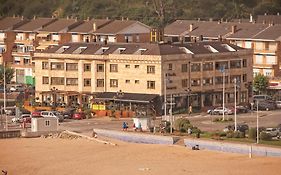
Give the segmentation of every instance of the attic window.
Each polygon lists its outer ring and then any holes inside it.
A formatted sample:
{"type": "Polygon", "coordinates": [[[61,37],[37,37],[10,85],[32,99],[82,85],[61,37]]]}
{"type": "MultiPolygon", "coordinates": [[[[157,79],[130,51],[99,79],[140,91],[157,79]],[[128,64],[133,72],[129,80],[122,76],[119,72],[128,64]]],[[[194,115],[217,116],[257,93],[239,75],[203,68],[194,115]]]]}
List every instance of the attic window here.
{"type": "Polygon", "coordinates": [[[102,55],[100,54],[104,54],[104,52],[105,52],[110,48],[108,47],[102,47],[94,54],[102,55]]]}
{"type": "Polygon", "coordinates": [[[227,44],[222,44],[223,47],[229,51],[233,52],[237,51],[236,50],[227,44]]]}
{"type": "Polygon", "coordinates": [[[143,53],[148,49],[143,49],[142,48],[138,49],[135,53],[136,54],[143,55],[143,53]]]}
{"type": "Polygon", "coordinates": [[[74,52],[73,50],[73,54],[78,54],[82,53],[86,48],[87,50],[87,47],[78,47],[74,52]]]}
{"type": "Polygon", "coordinates": [[[215,53],[220,52],[211,46],[209,45],[204,45],[204,47],[210,51],[210,52],[215,53]]]}
{"type": "Polygon", "coordinates": [[[57,50],[56,53],[62,53],[67,50],[70,46],[63,46],[57,50]]]}
{"type": "Polygon", "coordinates": [[[193,52],[188,49],[184,47],[180,47],[180,49],[181,49],[186,53],[191,54],[195,54],[193,52]]]}
{"type": "Polygon", "coordinates": [[[121,54],[127,49],[125,48],[118,48],[118,53],[121,54]]]}

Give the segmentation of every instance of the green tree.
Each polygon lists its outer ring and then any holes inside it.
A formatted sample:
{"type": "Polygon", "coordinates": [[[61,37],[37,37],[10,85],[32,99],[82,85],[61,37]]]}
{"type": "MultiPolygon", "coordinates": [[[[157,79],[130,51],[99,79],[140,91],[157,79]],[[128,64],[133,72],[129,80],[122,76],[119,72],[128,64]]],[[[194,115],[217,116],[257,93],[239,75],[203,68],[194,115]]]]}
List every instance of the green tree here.
{"type": "Polygon", "coordinates": [[[269,82],[268,77],[265,76],[261,74],[258,74],[254,79],[254,91],[258,92],[258,94],[265,93],[267,88],[269,84],[269,82]]]}
{"type": "MultiPolygon", "coordinates": [[[[15,73],[14,69],[10,68],[11,67],[7,67],[5,68],[6,82],[7,84],[11,82],[11,81],[14,76],[14,71],[15,73]]],[[[2,65],[0,65],[0,82],[2,86],[4,82],[4,66],[2,65]]]]}

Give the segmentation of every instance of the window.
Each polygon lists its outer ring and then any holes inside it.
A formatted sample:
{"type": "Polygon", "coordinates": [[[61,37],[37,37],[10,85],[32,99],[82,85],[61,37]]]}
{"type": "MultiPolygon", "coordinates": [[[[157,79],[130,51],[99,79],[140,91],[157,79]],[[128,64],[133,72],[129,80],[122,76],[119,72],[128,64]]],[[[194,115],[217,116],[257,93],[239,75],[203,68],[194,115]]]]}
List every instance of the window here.
{"type": "Polygon", "coordinates": [[[233,60],[231,61],[230,62],[230,68],[241,68],[241,60],[233,60]]]}
{"type": "Polygon", "coordinates": [[[110,64],[110,72],[118,72],[118,65],[116,64],[110,64]]]}
{"type": "Polygon", "coordinates": [[[125,83],[130,83],[130,80],[125,80],[125,83]]]}
{"type": "Polygon", "coordinates": [[[212,85],[213,83],[213,78],[204,78],[202,83],[204,84],[202,85],[212,85]]]}
{"type": "Polygon", "coordinates": [[[263,64],[263,55],[255,55],[255,63],[258,64],[263,64]]]}
{"type": "Polygon", "coordinates": [[[191,72],[199,72],[201,69],[201,64],[199,63],[194,63],[192,64],[191,65],[191,72]]]}
{"type": "Polygon", "coordinates": [[[45,122],[45,126],[50,126],[50,120],[46,120],[45,122]]]}
{"type": "Polygon", "coordinates": [[[155,89],[155,81],[147,81],[147,89],[155,89]]]}
{"type": "Polygon", "coordinates": [[[147,73],[150,74],[155,74],[155,66],[147,66],[147,73]]]}
{"type": "Polygon", "coordinates": [[[97,64],[97,72],[104,72],[104,65],[102,64],[97,64]]]}
{"type": "Polygon", "coordinates": [[[125,65],[125,68],[130,68],[130,65],[125,65]]]}
{"type": "Polygon", "coordinates": [[[55,63],[51,63],[51,70],[64,70],[64,63],[59,63],[53,62],[55,63]]]}
{"type": "Polygon", "coordinates": [[[228,69],[228,62],[226,61],[222,62],[216,62],[215,64],[215,68],[216,70],[220,70],[224,68],[224,69],[228,69]]]}
{"type": "Polygon", "coordinates": [[[244,58],[242,62],[243,66],[243,67],[247,67],[247,60],[245,59],[244,58]]]}
{"type": "Polygon", "coordinates": [[[110,79],[110,87],[118,87],[118,80],[116,79],[110,79]]]}
{"type": "Polygon", "coordinates": [[[203,71],[212,71],[213,69],[213,63],[211,62],[207,62],[209,63],[203,63],[203,71]]]}
{"type": "Polygon", "coordinates": [[[91,71],[91,64],[84,64],[84,72],[86,72],[91,71]]]}
{"type": "Polygon", "coordinates": [[[66,78],[66,85],[78,85],[78,78],[66,78]]]}
{"type": "Polygon", "coordinates": [[[87,80],[85,77],[84,82],[84,87],[91,86],[91,79],[87,78],[87,80]]]}
{"type": "Polygon", "coordinates": [[[269,42],[264,42],[265,48],[265,50],[269,50],[269,42]]]}
{"type": "Polygon", "coordinates": [[[24,58],[24,64],[30,64],[30,59],[28,58],[24,58]]]}
{"type": "Polygon", "coordinates": [[[138,70],[139,66],[140,65],[135,65],[135,69],[136,67],[138,70]]]}
{"type": "Polygon", "coordinates": [[[140,42],[140,38],[139,34],[136,34],[136,42],[140,42]]]}
{"type": "Polygon", "coordinates": [[[49,63],[47,62],[42,62],[42,69],[48,69],[49,67],[49,63]]]}
{"type": "MultiPolygon", "coordinates": [[[[215,84],[223,84],[223,77],[221,76],[217,77],[215,77],[215,84]]],[[[225,76],[225,80],[224,78],[225,83],[228,83],[228,76],[225,76]]]]}
{"type": "Polygon", "coordinates": [[[74,71],[78,70],[78,64],[76,63],[66,63],[66,70],[69,71],[74,71]]]}
{"type": "Polygon", "coordinates": [[[64,85],[64,77],[51,77],[51,85],[64,85]]]}
{"type": "Polygon", "coordinates": [[[188,68],[188,65],[186,64],[182,64],[182,72],[187,72],[188,68]]]}
{"type": "Polygon", "coordinates": [[[139,84],[139,80],[135,80],[135,84],[139,84]]]}
{"type": "Polygon", "coordinates": [[[184,88],[188,87],[188,79],[182,79],[182,87],[184,88]]]}
{"type": "Polygon", "coordinates": [[[247,74],[243,74],[242,78],[243,82],[247,82],[247,74]]]}
{"type": "Polygon", "coordinates": [[[191,86],[200,86],[201,85],[200,82],[201,82],[200,79],[191,79],[191,86]]]}
{"type": "Polygon", "coordinates": [[[168,64],[168,70],[172,70],[173,68],[173,64],[169,63],[171,64],[168,64]]]}
{"type": "Polygon", "coordinates": [[[104,87],[104,79],[97,79],[97,87],[104,87]]]}
{"type": "Polygon", "coordinates": [[[49,77],[42,77],[42,84],[49,84],[49,77]]]}
{"type": "Polygon", "coordinates": [[[234,79],[236,79],[236,82],[239,83],[241,82],[241,75],[233,75],[231,76],[230,77],[230,82],[233,83],[234,83],[234,79]]]}

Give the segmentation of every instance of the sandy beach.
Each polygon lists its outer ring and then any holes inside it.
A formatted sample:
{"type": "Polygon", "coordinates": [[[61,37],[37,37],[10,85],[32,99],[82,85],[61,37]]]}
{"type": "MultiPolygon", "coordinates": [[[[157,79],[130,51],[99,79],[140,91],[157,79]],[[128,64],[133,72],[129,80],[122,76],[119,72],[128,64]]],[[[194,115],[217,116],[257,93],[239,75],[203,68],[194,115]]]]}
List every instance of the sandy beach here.
{"type": "Polygon", "coordinates": [[[0,170],[7,170],[9,175],[74,175],[81,174],[86,175],[90,174],[107,175],[141,175],[145,174],[154,175],[185,175],[189,174],[196,175],[247,175],[256,175],[261,174],[280,175],[281,171],[280,158],[258,157],[248,158],[248,155],[234,154],[208,151],[206,150],[192,151],[191,149],[179,146],[156,145],[152,145],[128,143],[112,140],[117,146],[103,144],[83,139],[73,139],[73,140],[57,138],[36,138],[30,139],[18,138],[16,139],[4,139],[0,140],[0,170]]]}

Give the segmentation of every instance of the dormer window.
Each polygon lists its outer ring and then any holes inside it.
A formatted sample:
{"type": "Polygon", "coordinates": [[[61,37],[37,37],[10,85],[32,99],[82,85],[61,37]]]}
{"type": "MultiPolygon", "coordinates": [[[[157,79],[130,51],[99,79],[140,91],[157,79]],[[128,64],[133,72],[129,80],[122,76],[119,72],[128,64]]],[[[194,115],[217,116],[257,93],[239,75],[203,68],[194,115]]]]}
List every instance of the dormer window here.
{"type": "Polygon", "coordinates": [[[142,48],[138,49],[135,53],[136,54],[143,55],[143,53],[148,49],[143,49],[142,48]]]}
{"type": "Polygon", "coordinates": [[[119,54],[122,54],[126,49],[127,48],[118,48],[119,54]]]}
{"type": "Polygon", "coordinates": [[[204,45],[204,47],[210,51],[210,52],[215,53],[220,52],[211,46],[209,45],[204,45]]]}
{"type": "Polygon", "coordinates": [[[61,48],[56,51],[56,53],[62,53],[67,50],[70,46],[62,46],[61,48]]]}
{"type": "Polygon", "coordinates": [[[227,44],[222,44],[222,48],[223,47],[229,51],[233,52],[236,51],[236,50],[227,44]]]}
{"type": "Polygon", "coordinates": [[[102,47],[94,54],[100,55],[104,54],[109,48],[110,47],[102,47]]]}
{"type": "Polygon", "coordinates": [[[83,51],[87,49],[87,47],[78,47],[74,52],[73,50],[73,54],[79,54],[83,52],[83,51]]]}

